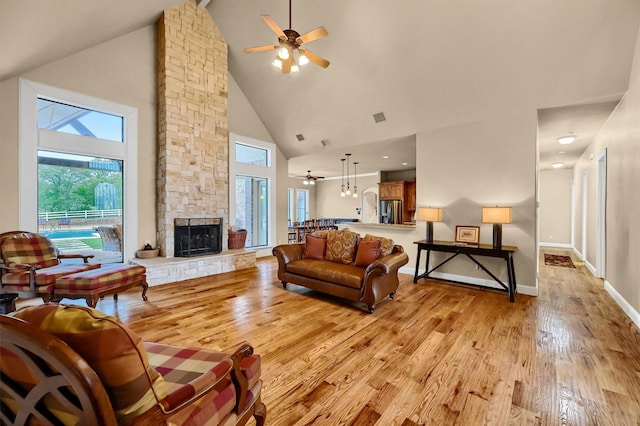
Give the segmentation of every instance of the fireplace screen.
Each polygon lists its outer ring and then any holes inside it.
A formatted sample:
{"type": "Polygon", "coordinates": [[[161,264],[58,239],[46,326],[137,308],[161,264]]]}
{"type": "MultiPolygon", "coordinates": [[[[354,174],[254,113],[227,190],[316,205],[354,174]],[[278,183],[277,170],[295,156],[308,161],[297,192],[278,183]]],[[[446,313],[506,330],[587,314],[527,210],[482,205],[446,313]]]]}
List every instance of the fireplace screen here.
{"type": "Polygon", "coordinates": [[[174,257],[188,257],[220,253],[222,250],[222,230],[223,218],[176,218],[174,221],[174,232],[175,236],[174,241],[174,257]]]}

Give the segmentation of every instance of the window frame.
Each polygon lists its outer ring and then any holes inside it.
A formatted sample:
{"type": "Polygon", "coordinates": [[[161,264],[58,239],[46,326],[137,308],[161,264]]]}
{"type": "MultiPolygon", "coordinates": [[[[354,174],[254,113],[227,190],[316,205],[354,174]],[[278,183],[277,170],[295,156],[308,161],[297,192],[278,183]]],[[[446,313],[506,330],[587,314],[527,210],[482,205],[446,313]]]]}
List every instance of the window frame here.
{"type": "MultiPolygon", "coordinates": [[[[276,168],[276,145],[272,143],[236,134],[229,132],[229,184],[230,188],[234,187],[237,176],[255,177],[267,179],[267,202],[268,220],[267,245],[255,249],[258,257],[268,256],[272,254],[270,250],[276,240],[275,229],[276,228],[275,221],[276,214],[275,210],[276,168]],[[237,162],[236,159],[236,144],[254,147],[267,150],[267,166],[261,166],[237,162]]],[[[232,226],[236,223],[236,196],[235,191],[229,190],[229,225],[232,226]]]]}
{"type": "Polygon", "coordinates": [[[26,230],[38,230],[38,211],[37,188],[38,166],[37,151],[43,150],[113,159],[123,161],[123,207],[124,211],[123,222],[123,259],[134,258],[137,243],[138,213],[138,109],[87,95],[20,78],[19,83],[19,228],[26,230]],[[88,136],[75,135],[51,130],[38,128],[37,103],[38,98],[48,99],[53,101],[120,116],[124,119],[124,141],[120,143],[88,136]]]}

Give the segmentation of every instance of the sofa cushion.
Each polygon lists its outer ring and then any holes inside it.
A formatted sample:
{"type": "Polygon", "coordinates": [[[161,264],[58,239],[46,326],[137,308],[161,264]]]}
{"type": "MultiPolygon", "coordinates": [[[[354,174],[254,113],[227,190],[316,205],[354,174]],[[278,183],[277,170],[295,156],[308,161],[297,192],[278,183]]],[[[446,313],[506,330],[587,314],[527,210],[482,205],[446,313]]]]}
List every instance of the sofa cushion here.
{"type": "Polygon", "coordinates": [[[53,303],[27,307],[16,311],[13,315],[41,328],[61,339],[85,359],[98,375],[108,394],[115,412],[121,424],[150,409],[166,396],[167,392],[162,376],[149,367],[148,358],[141,339],[132,331],[120,323],[116,318],[89,307],[60,305],[53,303]]]}
{"type": "Polygon", "coordinates": [[[305,239],[305,249],[303,254],[303,258],[316,259],[324,260],[327,244],[327,239],[314,236],[315,235],[307,235],[305,239]]]}
{"type": "Polygon", "coordinates": [[[169,394],[162,403],[166,410],[173,410],[186,400],[203,391],[212,387],[205,396],[173,416],[167,424],[184,425],[217,424],[221,423],[233,410],[236,398],[236,389],[230,379],[233,363],[230,355],[198,348],[189,348],[155,343],[145,342],[144,346],[148,355],[150,365],[163,376],[169,394]]]}
{"type": "Polygon", "coordinates": [[[15,264],[25,264],[36,265],[45,268],[57,265],[59,262],[55,248],[52,242],[47,238],[38,234],[26,233],[13,235],[2,242],[2,257],[5,263],[10,265],[15,264]]]}
{"type": "Polygon", "coordinates": [[[385,256],[390,255],[393,251],[394,245],[395,245],[394,241],[388,238],[370,235],[371,234],[366,234],[362,240],[379,240],[381,243],[380,252],[380,256],[385,256]]]}
{"type": "Polygon", "coordinates": [[[365,269],[356,266],[314,259],[300,259],[289,262],[286,268],[288,273],[290,273],[306,277],[337,284],[354,288],[361,288],[365,272],[365,269]]]}
{"type": "Polygon", "coordinates": [[[358,267],[363,267],[365,268],[379,258],[380,252],[381,242],[378,240],[362,240],[358,245],[356,257],[354,265],[358,267]]]}
{"type": "Polygon", "coordinates": [[[332,230],[328,232],[327,239],[326,259],[330,261],[345,264],[350,264],[354,262],[358,243],[360,238],[358,233],[346,230],[332,230]]]}

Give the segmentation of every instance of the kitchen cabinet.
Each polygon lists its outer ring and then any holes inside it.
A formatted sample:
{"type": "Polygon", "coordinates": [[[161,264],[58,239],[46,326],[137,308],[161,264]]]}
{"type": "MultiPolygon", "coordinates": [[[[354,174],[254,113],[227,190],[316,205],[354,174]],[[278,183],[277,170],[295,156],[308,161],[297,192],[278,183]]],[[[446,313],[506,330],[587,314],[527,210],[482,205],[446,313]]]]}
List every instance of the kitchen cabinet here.
{"type": "Polygon", "coordinates": [[[410,212],[416,212],[416,184],[415,180],[407,183],[406,188],[406,209],[410,212]]]}
{"type": "Polygon", "coordinates": [[[380,200],[404,200],[405,181],[399,181],[397,182],[381,182],[379,185],[379,196],[380,200]]]}

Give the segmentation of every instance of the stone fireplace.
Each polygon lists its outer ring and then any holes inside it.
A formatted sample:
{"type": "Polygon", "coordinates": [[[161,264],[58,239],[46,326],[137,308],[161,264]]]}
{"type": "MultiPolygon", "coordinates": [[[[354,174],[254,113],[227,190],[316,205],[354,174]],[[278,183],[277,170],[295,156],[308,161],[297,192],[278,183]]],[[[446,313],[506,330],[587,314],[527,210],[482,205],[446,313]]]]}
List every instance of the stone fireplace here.
{"type": "Polygon", "coordinates": [[[157,203],[158,241],[162,256],[175,257],[174,219],[179,218],[197,218],[218,217],[228,224],[229,184],[228,167],[227,88],[227,45],[207,10],[198,8],[194,0],[187,0],[184,4],[164,11],[157,25],[158,111],[158,160],[157,203]]]}
{"type": "MultiPolygon", "coordinates": [[[[134,263],[143,264],[147,269],[147,281],[152,285],[174,282],[255,266],[255,251],[228,251],[226,233],[222,225],[229,222],[229,133],[227,123],[227,44],[207,10],[198,8],[195,0],[187,0],[184,4],[164,11],[157,24],[157,120],[158,124],[157,147],[157,239],[161,257],[153,259],[135,259],[134,263]],[[219,231],[215,238],[218,245],[212,249],[220,254],[176,257],[177,242],[174,224],[179,218],[195,221],[216,218],[220,221],[219,231]]],[[[198,246],[209,232],[198,229],[189,253],[193,254],[202,248],[198,246]]]]}

